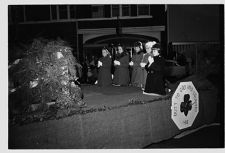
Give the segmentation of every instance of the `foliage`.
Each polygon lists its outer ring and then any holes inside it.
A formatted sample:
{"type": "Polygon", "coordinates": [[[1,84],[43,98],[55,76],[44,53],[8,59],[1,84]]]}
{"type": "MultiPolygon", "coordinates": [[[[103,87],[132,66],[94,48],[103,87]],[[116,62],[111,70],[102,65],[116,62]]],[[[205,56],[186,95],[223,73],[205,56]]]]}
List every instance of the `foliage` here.
{"type": "Polygon", "coordinates": [[[13,82],[13,86],[9,90],[9,103],[11,103],[12,107],[16,105],[23,109],[32,104],[42,103],[46,103],[54,101],[61,107],[69,104],[67,103],[78,105],[82,104],[82,93],[80,87],[76,83],[77,78],[77,74],[76,67],[80,67],[72,53],[72,48],[67,45],[65,41],[61,40],[50,40],[39,38],[34,40],[29,49],[25,53],[26,56],[23,58],[14,62],[15,63],[9,66],[9,82],[13,82]]]}

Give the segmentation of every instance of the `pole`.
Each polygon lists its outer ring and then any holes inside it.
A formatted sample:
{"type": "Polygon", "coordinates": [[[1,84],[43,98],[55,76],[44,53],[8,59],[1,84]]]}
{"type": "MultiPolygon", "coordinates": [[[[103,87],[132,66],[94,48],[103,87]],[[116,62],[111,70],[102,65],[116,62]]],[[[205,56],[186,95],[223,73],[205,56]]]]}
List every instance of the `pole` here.
{"type": "Polygon", "coordinates": [[[74,9],[75,15],[75,20],[76,34],[76,51],[77,55],[77,59],[80,63],[79,50],[79,32],[78,23],[76,15],[77,14],[76,7],[77,6],[74,7],[75,11],[74,9]]]}
{"type": "Polygon", "coordinates": [[[167,57],[169,54],[169,8],[166,3],[165,7],[166,7],[167,14],[166,12],[167,18],[167,57]]]}
{"type": "Polygon", "coordinates": [[[79,39],[78,26],[78,21],[77,20],[75,21],[76,25],[75,23],[76,27],[75,25],[76,29],[76,49],[77,57],[78,61],[80,61],[79,52],[79,39]]]}

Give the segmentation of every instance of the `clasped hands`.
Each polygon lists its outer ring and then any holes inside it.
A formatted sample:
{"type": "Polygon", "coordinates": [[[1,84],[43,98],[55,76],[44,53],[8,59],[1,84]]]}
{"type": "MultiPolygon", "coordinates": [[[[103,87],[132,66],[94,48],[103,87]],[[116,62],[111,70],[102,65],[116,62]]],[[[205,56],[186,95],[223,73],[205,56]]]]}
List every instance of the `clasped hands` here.
{"type": "MultiPolygon", "coordinates": [[[[148,57],[149,66],[154,62],[154,58],[151,56],[148,57]]],[[[142,63],[144,62],[140,63],[140,65],[143,69],[145,67],[146,63],[142,63]]]]}
{"type": "Polygon", "coordinates": [[[98,61],[98,67],[102,66],[103,65],[101,61],[98,61]]]}
{"type": "Polygon", "coordinates": [[[114,60],[114,65],[120,65],[120,62],[116,60],[114,60]]]}
{"type": "Polygon", "coordinates": [[[154,62],[154,58],[151,56],[148,57],[149,66],[154,62]]]}
{"type": "Polygon", "coordinates": [[[134,64],[132,60],[129,64],[131,66],[135,65],[134,64]]]}

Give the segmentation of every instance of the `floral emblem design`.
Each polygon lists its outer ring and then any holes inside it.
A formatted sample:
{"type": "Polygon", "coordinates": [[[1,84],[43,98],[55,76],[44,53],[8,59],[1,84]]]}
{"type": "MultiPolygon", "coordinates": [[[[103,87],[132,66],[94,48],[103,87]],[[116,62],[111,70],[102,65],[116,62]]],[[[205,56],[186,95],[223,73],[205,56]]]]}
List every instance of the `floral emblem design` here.
{"type": "Polygon", "coordinates": [[[185,101],[181,102],[180,107],[180,111],[183,112],[184,112],[185,116],[187,116],[189,111],[192,109],[192,101],[190,99],[190,95],[189,94],[185,94],[184,96],[184,100],[185,101]]]}

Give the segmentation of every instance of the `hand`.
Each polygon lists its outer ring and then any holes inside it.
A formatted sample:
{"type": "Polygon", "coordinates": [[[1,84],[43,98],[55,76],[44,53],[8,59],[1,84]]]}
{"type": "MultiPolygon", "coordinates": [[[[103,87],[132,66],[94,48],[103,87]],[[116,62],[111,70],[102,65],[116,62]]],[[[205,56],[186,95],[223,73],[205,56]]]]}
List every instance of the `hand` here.
{"type": "Polygon", "coordinates": [[[100,61],[98,61],[98,67],[102,66],[102,62],[100,61]]]}
{"type": "Polygon", "coordinates": [[[154,61],[154,58],[151,56],[148,57],[148,61],[151,65],[154,61]]]}
{"type": "Polygon", "coordinates": [[[146,63],[140,63],[140,65],[143,69],[145,67],[146,63]]]}
{"type": "Polygon", "coordinates": [[[116,60],[114,61],[114,65],[120,65],[120,62],[116,60]]]}
{"type": "Polygon", "coordinates": [[[114,60],[114,65],[115,65],[119,64],[117,62],[119,61],[114,60]]]}
{"type": "Polygon", "coordinates": [[[134,64],[132,60],[129,64],[131,66],[135,65],[134,64]]]}

